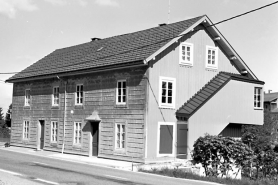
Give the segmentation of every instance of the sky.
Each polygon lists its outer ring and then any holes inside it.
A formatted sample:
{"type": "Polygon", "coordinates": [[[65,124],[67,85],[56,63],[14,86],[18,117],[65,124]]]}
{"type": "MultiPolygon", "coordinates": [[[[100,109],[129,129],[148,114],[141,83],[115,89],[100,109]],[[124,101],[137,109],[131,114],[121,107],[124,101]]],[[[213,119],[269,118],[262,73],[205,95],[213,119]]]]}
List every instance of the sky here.
{"type": "MultiPolygon", "coordinates": [[[[180,0],[170,0],[170,5],[169,7],[169,0],[0,0],[0,73],[19,72],[50,53],[56,49],[67,47],[87,42],[94,37],[103,38],[142,30],[157,26],[161,23],[171,23],[206,14],[211,20],[215,23],[274,2],[276,0],[180,0]],[[170,13],[168,16],[169,8],[170,7],[170,13]]],[[[216,26],[219,30],[259,79],[265,82],[264,91],[270,90],[278,92],[278,3],[274,5],[218,25],[216,26]]],[[[12,102],[12,84],[3,82],[13,75],[9,74],[0,74],[0,87],[1,91],[0,100],[0,105],[5,113],[12,102]]]]}

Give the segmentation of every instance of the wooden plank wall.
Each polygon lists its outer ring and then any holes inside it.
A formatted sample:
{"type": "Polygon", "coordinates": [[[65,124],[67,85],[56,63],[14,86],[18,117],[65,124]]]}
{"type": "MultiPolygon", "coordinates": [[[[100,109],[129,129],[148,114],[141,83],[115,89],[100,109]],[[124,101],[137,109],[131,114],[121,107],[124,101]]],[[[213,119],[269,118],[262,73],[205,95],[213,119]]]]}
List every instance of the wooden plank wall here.
{"type": "MultiPolygon", "coordinates": [[[[147,68],[145,67],[134,68],[83,75],[69,77],[65,79],[67,81],[66,112],[65,152],[85,155],[89,155],[91,129],[90,122],[86,122],[85,118],[91,115],[93,111],[97,111],[101,120],[99,131],[99,156],[118,159],[142,161],[144,157],[144,121],[146,94],[145,95],[147,82],[144,78],[147,68]],[[122,123],[126,124],[126,149],[123,153],[115,150],[115,123],[122,123]],[[128,97],[126,106],[117,106],[115,102],[116,100],[116,82],[120,79],[127,79],[128,97]],[[82,122],[82,145],[73,145],[73,122],[82,122]],[[83,84],[84,90],[84,102],[82,106],[75,105],[75,93],[77,84],[83,84]]],[[[64,82],[54,79],[27,82],[14,84],[13,99],[12,131],[11,144],[14,145],[26,146],[35,148],[37,145],[37,127],[39,120],[45,120],[45,140],[44,149],[57,151],[61,151],[63,139],[63,124],[64,102],[64,82]],[[59,128],[58,131],[58,143],[51,143],[50,139],[51,135],[51,121],[58,121],[59,128]],[[60,86],[60,103],[59,107],[52,107],[52,91],[54,86],[60,86]],[[30,138],[27,142],[22,139],[23,127],[23,120],[29,120],[31,124],[30,134],[30,138]],[[24,107],[24,101],[25,89],[31,89],[31,107],[24,107]]]]}

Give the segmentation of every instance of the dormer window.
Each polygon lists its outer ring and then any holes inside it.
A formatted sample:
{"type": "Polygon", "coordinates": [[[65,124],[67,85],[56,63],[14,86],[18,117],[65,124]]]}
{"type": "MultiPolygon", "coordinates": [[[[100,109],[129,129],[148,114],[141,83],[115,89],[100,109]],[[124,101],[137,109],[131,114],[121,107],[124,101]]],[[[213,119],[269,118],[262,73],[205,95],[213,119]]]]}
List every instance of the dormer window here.
{"type": "Polygon", "coordinates": [[[181,42],[180,49],[180,57],[179,64],[185,65],[189,65],[193,66],[193,44],[184,42],[182,44],[181,42]]]}

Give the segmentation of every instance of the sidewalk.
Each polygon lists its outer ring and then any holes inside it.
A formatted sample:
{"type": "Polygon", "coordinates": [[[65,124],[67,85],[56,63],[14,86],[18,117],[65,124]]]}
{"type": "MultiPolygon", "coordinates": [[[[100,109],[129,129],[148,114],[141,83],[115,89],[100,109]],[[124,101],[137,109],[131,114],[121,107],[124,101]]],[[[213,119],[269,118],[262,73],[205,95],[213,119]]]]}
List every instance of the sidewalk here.
{"type": "Polygon", "coordinates": [[[0,149],[3,150],[10,151],[32,155],[41,156],[48,158],[53,158],[61,160],[79,163],[87,164],[91,165],[107,167],[121,169],[125,170],[129,170],[131,171],[133,166],[133,171],[137,170],[135,166],[137,166],[141,164],[139,163],[135,163],[124,161],[108,159],[95,157],[91,157],[78,155],[70,154],[64,154],[56,152],[48,151],[40,150],[42,151],[36,151],[35,149],[22,147],[18,147],[14,146],[6,147],[5,148],[4,143],[0,142],[0,149]]]}

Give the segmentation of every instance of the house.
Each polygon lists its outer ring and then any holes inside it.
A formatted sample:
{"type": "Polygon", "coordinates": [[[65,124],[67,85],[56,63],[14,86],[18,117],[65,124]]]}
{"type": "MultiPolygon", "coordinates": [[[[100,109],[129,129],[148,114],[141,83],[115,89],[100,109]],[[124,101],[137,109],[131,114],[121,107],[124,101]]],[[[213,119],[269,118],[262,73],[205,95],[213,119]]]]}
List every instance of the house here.
{"type": "Polygon", "coordinates": [[[270,93],[270,90],[269,92],[264,94],[264,109],[271,112],[278,112],[278,106],[277,108],[278,98],[278,92],[270,93]]]}
{"type": "Polygon", "coordinates": [[[7,82],[13,83],[13,104],[11,145],[28,147],[47,150],[123,160],[131,160],[146,163],[172,160],[177,157],[182,158],[189,158],[195,140],[206,133],[215,135],[219,134],[236,137],[240,134],[240,125],[245,124],[263,125],[263,88],[264,82],[260,81],[206,15],[170,24],[161,24],[160,26],[137,32],[102,39],[94,38],[90,42],[57,50],[48,55],[7,80],[7,82]]]}

